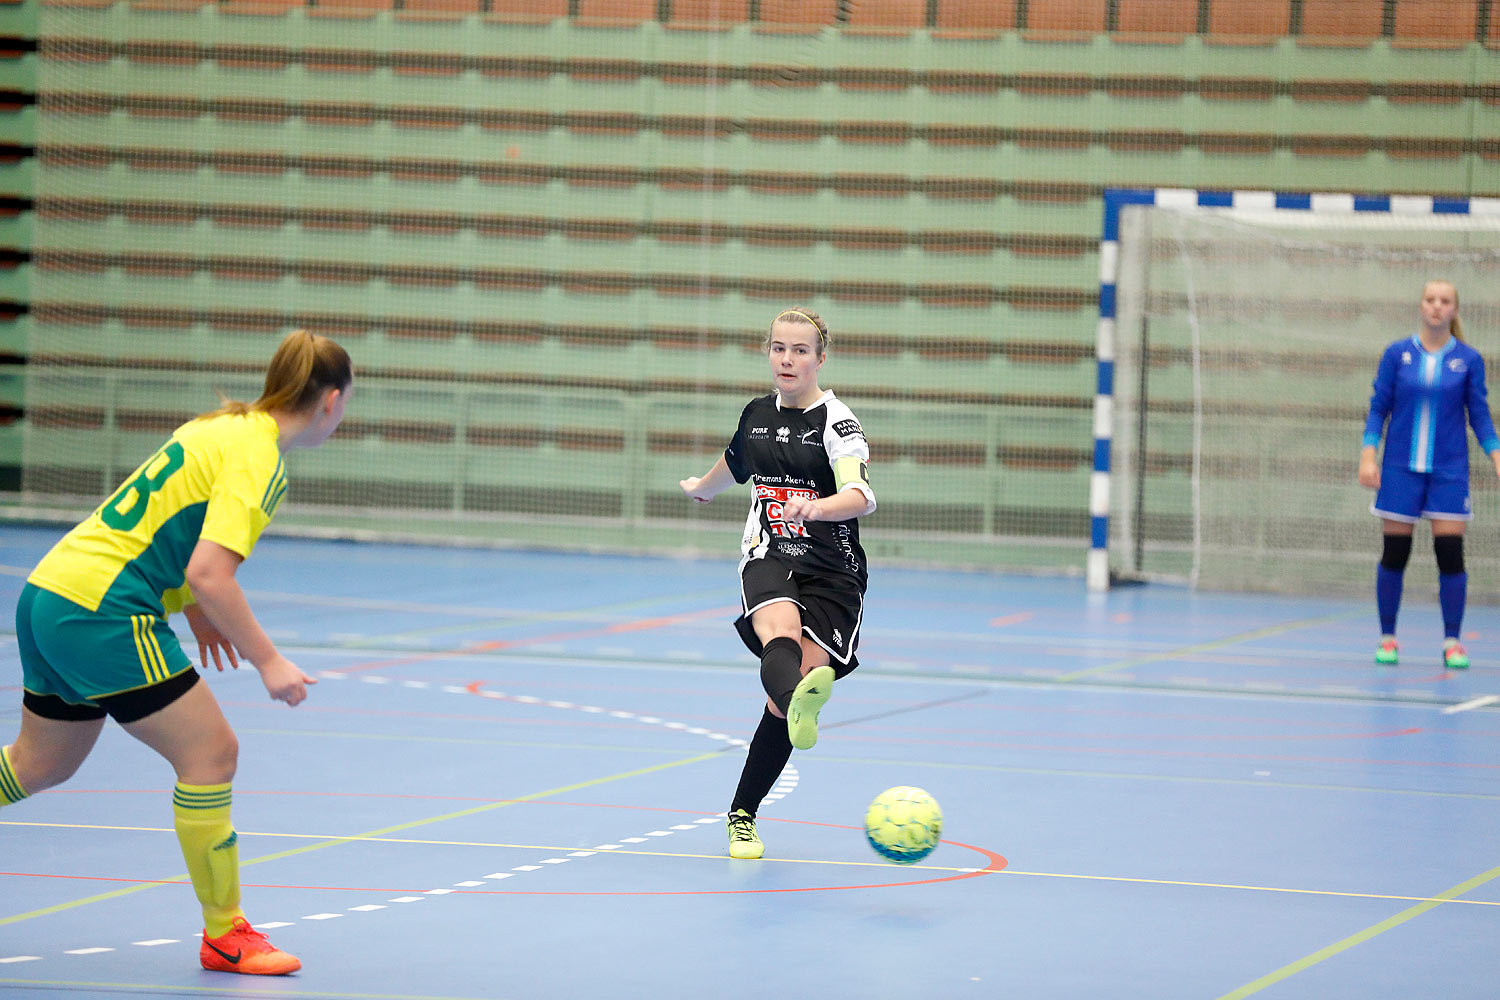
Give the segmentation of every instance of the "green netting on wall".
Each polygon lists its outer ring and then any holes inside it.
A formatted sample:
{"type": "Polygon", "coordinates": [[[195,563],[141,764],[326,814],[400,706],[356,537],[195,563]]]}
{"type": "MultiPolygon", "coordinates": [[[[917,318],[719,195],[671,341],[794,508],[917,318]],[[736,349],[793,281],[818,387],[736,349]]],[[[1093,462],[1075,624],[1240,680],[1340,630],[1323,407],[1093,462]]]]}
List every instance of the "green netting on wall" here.
{"type": "Polygon", "coordinates": [[[704,472],[726,442],[743,402],[770,389],[759,342],[769,318],[793,303],[818,310],[834,333],[824,378],[865,423],[880,508],[866,529],[872,557],[968,565],[1080,570],[1088,541],[1099,191],[1117,183],[1347,188],[1465,192],[1494,185],[1491,53],[1477,41],[1449,49],[1396,48],[1378,40],[1312,55],[1292,38],[1211,37],[1175,20],[1076,26],[965,18],[947,3],[923,6],[920,23],[884,22],[875,4],[787,5],[746,5],[762,21],[682,25],[666,3],[639,17],[578,4],[398,4],[372,10],[320,4],[139,2],[40,7],[21,507],[30,512],[87,510],[179,421],[216,405],[215,389],[253,397],[258,373],[282,334],[299,326],[337,337],[353,355],[359,380],[344,428],[320,451],[293,456],[291,493],[277,524],[339,533],[729,554],[744,507],[735,493],[704,507],[681,499],[677,480],[704,472]],[[1323,102],[1308,80],[1364,86],[1323,102]]]}

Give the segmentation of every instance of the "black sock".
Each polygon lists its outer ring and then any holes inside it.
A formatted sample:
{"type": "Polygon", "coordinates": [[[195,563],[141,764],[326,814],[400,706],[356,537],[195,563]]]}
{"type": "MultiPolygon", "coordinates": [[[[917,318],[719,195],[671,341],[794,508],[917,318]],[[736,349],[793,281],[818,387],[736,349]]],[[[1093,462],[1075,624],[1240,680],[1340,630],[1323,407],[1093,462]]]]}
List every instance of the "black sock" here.
{"type": "Polygon", "coordinates": [[[730,811],[742,810],[752,816],[756,815],[759,805],[778,779],[792,752],[786,721],[776,716],[767,707],[750,744],[746,760],[730,811]]]}
{"type": "Polygon", "coordinates": [[[766,694],[784,715],[795,687],[801,679],[802,652],[800,642],[796,639],[788,637],[777,637],[764,644],[761,660],[761,678],[766,694]]]}

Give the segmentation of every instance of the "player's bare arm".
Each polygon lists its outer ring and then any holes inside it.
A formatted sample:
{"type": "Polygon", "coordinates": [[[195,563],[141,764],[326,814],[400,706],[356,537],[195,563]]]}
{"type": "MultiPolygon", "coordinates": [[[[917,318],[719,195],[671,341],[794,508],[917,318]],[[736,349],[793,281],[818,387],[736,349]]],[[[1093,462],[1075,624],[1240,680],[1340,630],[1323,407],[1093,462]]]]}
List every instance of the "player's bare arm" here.
{"type": "Polygon", "coordinates": [[[719,493],[733,485],[735,481],[722,454],[708,473],[701,477],[692,477],[680,481],[680,486],[686,496],[700,503],[709,502],[719,493]]]}
{"type": "Polygon", "coordinates": [[[212,541],[199,540],[186,569],[186,579],[201,609],[211,622],[258,670],[271,697],[294,706],[306,698],[306,685],[316,682],[279,653],[256,619],[234,575],[243,559],[237,553],[212,541]]]}
{"type": "MultiPolygon", "coordinates": [[[[1357,478],[1360,485],[1373,489],[1378,488],[1380,484],[1379,468],[1375,447],[1367,446],[1362,449],[1357,478]]],[[[1500,458],[1496,459],[1497,474],[1500,474],[1500,458]]],[[[1495,454],[1500,456],[1500,451],[1495,454]]]]}

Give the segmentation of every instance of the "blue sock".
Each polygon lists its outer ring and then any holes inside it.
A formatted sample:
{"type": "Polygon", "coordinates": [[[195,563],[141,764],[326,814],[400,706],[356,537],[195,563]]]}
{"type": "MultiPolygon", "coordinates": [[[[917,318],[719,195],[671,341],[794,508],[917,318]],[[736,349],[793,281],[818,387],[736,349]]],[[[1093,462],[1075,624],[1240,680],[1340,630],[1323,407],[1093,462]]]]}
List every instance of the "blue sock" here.
{"type": "Polygon", "coordinates": [[[1454,574],[1439,574],[1439,596],[1444,628],[1444,637],[1458,639],[1466,604],[1467,572],[1454,574]]]}
{"type": "MultiPolygon", "coordinates": [[[[1376,587],[1377,607],[1382,635],[1394,635],[1397,615],[1401,601],[1404,573],[1389,569],[1383,565],[1377,565],[1376,587]]],[[[1447,606],[1444,602],[1445,616],[1447,606]]]]}

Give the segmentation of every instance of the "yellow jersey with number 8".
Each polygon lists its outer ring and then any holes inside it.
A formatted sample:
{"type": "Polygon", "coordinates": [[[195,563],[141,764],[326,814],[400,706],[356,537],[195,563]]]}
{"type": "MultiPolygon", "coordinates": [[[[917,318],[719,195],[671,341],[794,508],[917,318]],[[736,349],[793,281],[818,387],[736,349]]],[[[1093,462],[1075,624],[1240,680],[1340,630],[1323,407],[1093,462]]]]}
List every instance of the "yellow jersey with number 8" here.
{"type": "Polygon", "coordinates": [[[263,411],[239,415],[221,414],[186,422],[95,512],[65,535],[36,566],[27,581],[93,611],[164,614],[192,601],[184,582],[186,566],[199,539],[211,540],[247,558],[288,488],[275,420],[263,411]]]}

